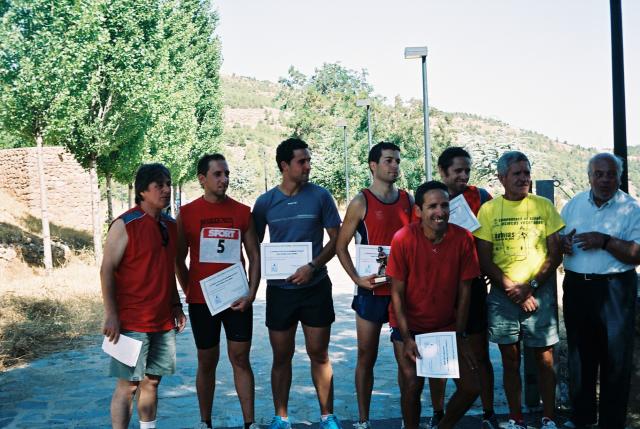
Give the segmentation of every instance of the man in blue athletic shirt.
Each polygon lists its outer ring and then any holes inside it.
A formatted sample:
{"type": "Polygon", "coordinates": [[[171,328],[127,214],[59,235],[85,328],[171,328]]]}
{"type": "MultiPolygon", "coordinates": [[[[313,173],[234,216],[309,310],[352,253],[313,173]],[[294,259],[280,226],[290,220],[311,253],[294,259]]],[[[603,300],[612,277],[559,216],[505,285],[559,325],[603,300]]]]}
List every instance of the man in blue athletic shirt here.
{"type": "Polygon", "coordinates": [[[256,228],[260,242],[264,239],[265,230],[268,224],[271,242],[311,242],[313,259],[309,263],[298,268],[296,272],[285,280],[269,280],[267,290],[266,324],[268,328],[273,354],[271,381],[275,415],[268,429],[291,429],[288,417],[288,401],[292,375],[292,360],[295,348],[295,336],[299,321],[302,325],[307,353],[310,359],[312,376],[321,410],[320,429],[341,429],[340,423],[333,413],[333,373],[328,353],[331,325],[335,319],[330,281],[325,264],[334,256],[337,237],[340,225],[340,218],[335,204],[328,190],[309,182],[311,156],[306,143],[299,139],[292,138],[281,142],[276,151],[276,162],[282,174],[282,183],[257,198],[253,212],[256,228]],[[324,229],[330,240],[323,246],[324,229]]]}

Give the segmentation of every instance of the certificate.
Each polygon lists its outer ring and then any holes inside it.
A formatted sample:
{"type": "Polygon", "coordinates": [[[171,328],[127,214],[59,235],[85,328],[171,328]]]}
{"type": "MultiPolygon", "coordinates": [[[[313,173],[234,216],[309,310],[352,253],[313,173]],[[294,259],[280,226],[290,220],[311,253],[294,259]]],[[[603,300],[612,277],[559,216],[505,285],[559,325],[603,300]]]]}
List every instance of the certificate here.
{"type": "Polygon", "coordinates": [[[451,200],[449,204],[450,209],[449,222],[464,228],[472,232],[481,227],[479,222],[462,194],[461,194],[451,200]]]}
{"type": "Polygon", "coordinates": [[[134,339],[125,335],[121,334],[116,344],[109,340],[109,338],[105,336],[102,344],[102,350],[117,360],[130,367],[135,367],[141,350],[142,341],[134,339]]]}
{"type": "Polygon", "coordinates": [[[201,288],[207,305],[212,316],[224,311],[240,298],[247,296],[249,293],[249,288],[244,268],[240,262],[233,265],[200,281],[201,288]]]}
{"type": "MultiPolygon", "coordinates": [[[[356,269],[359,276],[377,275],[371,281],[371,285],[381,285],[389,283],[386,276],[386,268],[391,248],[390,246],[368,245],[356,245],[356,269]]],[[[357,294],[357,286],[354,291],[354,295],[357,294]]],[[[376,289],[374,289],[374,295],[375,293],[376,289]]]]}
{"type": "Polygon", "coordinates": [[[439,332],[435,333],[416,335],[415,340],[421,357],[416,362],[417,375],[421,377],[438,378],[459,378],[459,369],[456,336],[456,332],[439,332]]]}
{"type": "Polygon", "coordinates": [[[312,260],[312,242],[283,242],[281,243],[265,243],[261,244],[261,271],[262,277],[269,280],[278,279],[286,279],[296,272],[298,268],[307,264],[312,260]]]}

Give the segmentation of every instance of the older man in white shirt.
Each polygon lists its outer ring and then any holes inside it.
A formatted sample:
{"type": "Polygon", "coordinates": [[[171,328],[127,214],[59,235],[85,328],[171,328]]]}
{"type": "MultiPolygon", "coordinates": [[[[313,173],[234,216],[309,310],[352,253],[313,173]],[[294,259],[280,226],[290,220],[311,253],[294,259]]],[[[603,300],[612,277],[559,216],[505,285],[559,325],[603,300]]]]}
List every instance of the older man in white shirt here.
{"type": "Polygon", "coordinates": [[[590,189],[575,196],[561,211],[568,232],[563,238],[564,264],[565,270],[563,306],[569,352],[570,396],[573,410],[571,422],[566,427],[581,427],[598,422],[599,427],[610,429],[624,428],[625,424],[631,376],[637,280],[636,267],[640,262],[640,203],[619,189],[623,167],[622,162],[612,154],[600,153],[591,158],[588,165],[590,189]],[[598,369],[600,373],[599,407],[596,398],[598,369]]]}

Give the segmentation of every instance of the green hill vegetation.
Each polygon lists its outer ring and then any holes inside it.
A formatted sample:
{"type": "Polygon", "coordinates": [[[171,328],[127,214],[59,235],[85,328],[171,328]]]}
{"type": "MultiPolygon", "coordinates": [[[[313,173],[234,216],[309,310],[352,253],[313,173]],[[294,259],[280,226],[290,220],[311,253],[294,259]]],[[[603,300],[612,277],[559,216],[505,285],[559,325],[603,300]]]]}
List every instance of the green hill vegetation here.
{"type": "MultiPolygon", "coordinates": [[[[221,76],[225,114],[223,145],[233,167],[232,192],[250,204],[266,188],[276,184],[279,176],[275,164],[275,147],[286,136],[299,136],[309,143],[313,151],[315,181],[329,188],[340,204],[345,202],[344,155],[342,129],[336,127],[336,120],[342,117],[347,123],[351,193],[369,183],[366,166],[367,140],[366,111],[355,106],[355,99],[368,97],[372,99],[371,125],[374,142],[385,140],[398,144],[403,150],[403,176],[400,185],[412,189],[424,180],[421,101],[396,99],[390,102],[376,95],[366,80],[366,74],[347,69],[338,64],[324,64],[311,76],[304,75],[292,67],[286,76],[277,83],[236,76],[221,76]]],[[[533,180],[549,179],[556,180],[556,201],[566,200],[588,187],[585,163],[597,150],[573,145],[550,138],[538,132],[516,128],[496,119],[460,112],[445,112],[432,107],[429,114],[434,167],[439,152],[450,146],[464,146],[474,157],[473,182],[497,192],[501,189],[495,177],[495,164],[500,154],[507,150],[521,150],[531,157],[533,180]]],[[[629,147],[630,193],[637,196],[640,182],[640,146],[629,147]]]]}

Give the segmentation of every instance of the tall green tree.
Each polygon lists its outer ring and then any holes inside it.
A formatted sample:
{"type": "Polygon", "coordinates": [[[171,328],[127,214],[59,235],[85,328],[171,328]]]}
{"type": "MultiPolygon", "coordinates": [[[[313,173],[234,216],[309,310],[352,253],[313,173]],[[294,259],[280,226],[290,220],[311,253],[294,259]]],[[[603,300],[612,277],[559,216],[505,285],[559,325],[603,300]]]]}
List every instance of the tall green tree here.
{"type": "Polygon", "coordinates": [[[42,154],[42,146],[63,143],[72,131],[74,114],[87,103],[90,71],[95,67],[94,61],[98,42],[101,36],[100,16],[95,3],[70,0],[61,0],[54,3],[44,0],[0,0],[0,122],[5,131],[19,136],[26,141],[37,146],[41,203],[41,213],[44,244],[44,260],[47,271],[51,271],[52,263],[46,192],[42,154]]]}
{"type": "Polygon", "coordinates": [[[219,40],[214,34],[218,19],[209,1],[189,0],[171,0],[162,3],[162,42],[158,67],[154,73],[154,97],[152,105],[153,123],[146,137],[150,149],[150,156],[166,164],[171,171],[174,184],[181,184],[194,177],[198,158],[205,153],[218,150],[220,137],[222,133],[222,105],[220,91],[219,71],[221,60],[219,40]]]}

